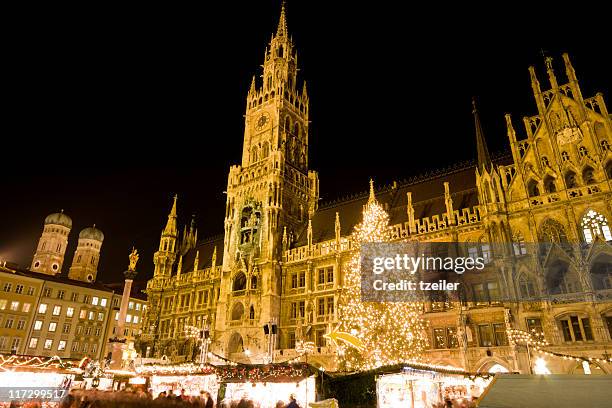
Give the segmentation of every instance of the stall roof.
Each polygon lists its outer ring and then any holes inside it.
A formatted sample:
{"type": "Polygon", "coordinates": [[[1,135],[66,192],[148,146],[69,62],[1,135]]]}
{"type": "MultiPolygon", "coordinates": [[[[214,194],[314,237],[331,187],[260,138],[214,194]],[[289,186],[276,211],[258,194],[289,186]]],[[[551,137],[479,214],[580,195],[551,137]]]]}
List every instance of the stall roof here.
{"type": "Polygon", "coordinates": [[[578,375],[532,375],[498,374],[482,395],[478,408],[546,408],[553,407],[557,408],[572,407],[608,408],[612,403],[612,376],[578,375]]]}

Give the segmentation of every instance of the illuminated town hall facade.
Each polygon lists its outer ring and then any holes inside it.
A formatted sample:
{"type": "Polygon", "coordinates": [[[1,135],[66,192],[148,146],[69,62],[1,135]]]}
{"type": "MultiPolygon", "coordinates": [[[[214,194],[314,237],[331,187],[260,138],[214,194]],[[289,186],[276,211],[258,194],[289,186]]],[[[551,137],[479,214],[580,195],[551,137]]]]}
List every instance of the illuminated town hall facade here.
{"type": "MultiPolygon", "coordinates": [[[[395,240],[408,240],[469,243],[490,265],[486,280],[465,288],[472,300],[459,302],[452,295],[423,304],[423,316],[428,322],[429,349],[423,358],[430,363],[457,366],[472,372],[494,370],[529,371],[526,349],[509,343],[506,328],[543,331],[552,352],[601,358],[612,348],[612,293],[612,234],[609,226],[612,219],[612,122],[601,93],[584,99],[568,55],[562,55],[568,82],[559,85],[550,57],[546,61],[549,89],[543,90],[532,66],[530,73],[538,114],[523,119],[524,130],[514,129],[515,122],[507,114],[506,121],[512,156],[491,161],[475,107],[477,163],[448,169],[429,176],[378,190],[375,196],[389,213],[395,240]],[[546,257],[532,252],[529,243],[551,242],[546,257]],[[573,243],[579,250],[568,250],[566,243],[573,243]],[[506,251],[497,250],[505,242],[506,251]]],[[[305,82],[297,81],[298,57],[288,32],[283,9],[278,27],[266,51],[261,84],[254,77],[247,95],[242,163],[229,168],[224,236],[198,241],[195,225],[178,234],[176,197],[154,257],[154,275],[147,285],[149,308],[142,342],[149,355],[166,355],[179,362],[196,357],[195,340],[186,337],[186,326],[207,327],[212,353],[237,361],[259,363],[267,361],[269,323],[276,324],[274,362],[281,362],[297,356],[296,342],[309,339],[317,345],[307,361],[327,369],[336,369],[335,347],[323,336],[338,324],[338,300],[351,250],[350,234],[360,219],[368,194],[319,206],[319,175],[308,167],[309,100],[305,82]]],[[[547,364],[553,373],[590,371],[612,373],[612,365],[592,363],[588,369],[574,361],[551,357],[547,364]]]]}

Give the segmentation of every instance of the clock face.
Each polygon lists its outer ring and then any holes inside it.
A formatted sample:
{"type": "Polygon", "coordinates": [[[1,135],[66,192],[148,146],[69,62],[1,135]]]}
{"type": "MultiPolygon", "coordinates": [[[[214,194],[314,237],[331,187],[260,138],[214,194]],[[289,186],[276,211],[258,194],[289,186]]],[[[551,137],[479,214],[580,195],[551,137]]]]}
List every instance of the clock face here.
{"type": "Polygon", "coordinates": [[[269,122],[270,120],[269,115],[267,112],[263,112],[256,120],[255,124],[255,128],[258,132],[259,131],[265,128],[269,122]]]}

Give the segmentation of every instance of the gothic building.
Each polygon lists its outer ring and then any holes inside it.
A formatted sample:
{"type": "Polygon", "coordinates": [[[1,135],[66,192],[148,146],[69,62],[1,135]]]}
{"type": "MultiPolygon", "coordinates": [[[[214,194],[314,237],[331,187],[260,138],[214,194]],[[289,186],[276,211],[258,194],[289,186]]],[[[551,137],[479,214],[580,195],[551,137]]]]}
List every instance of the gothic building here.
{"type": "MultiPolygon", "coordinates": [[[[584,99],[568,54],[563,55],[567,84],[559,84],[551,58],[545,59],[550,87],[543,91],[533,67],[529,68],[538,114],[523,119],[525,137],[519,136],[510,115],[505,115],[512,156],[491,160],[477,112],[474,105],[477,164],[456,167],[376,191],[376,197],[389,213],[395,239],[428,242],[463,242],[488,261],[487,279],[466,287],[470,299],[433,299],[423,305],[423,317],[428,321],[430,345],[426,358],[431,362],[462,367],[470,371],[507,370],[528,371],[529,363],[525,350],[509,343],[506,328],[543,331],[553,351],[600,358],[612,342],[612,236],[608,220],[612,220],[611,182],[612,178],[612,122],[601,93],[584,99]],[[546,256],[534,252],[529,243],[550,242],[546,256]]],[[[308,362],[335,370],[335,349],[324,336],[338,321],[338,299],[351,249],[350,234],[360,219],[367,194],[318,207],[318,174],[308,168],[308,125],[309,103],[305,82],[299,85],[297,52],[288,33],[284,8],[276,32],[266,50],[261,84],[254,77],[247,95],[242,163],[229,169],[224,236],[198,241],[194,224],[179,237],[177,228],[176,197],[154,257],[155,271],[146,288],[150,306],[143,337],[150,354],[170,356],[178,361],[191,359],[195,354],[194,342],[186,336],[186,326],[207,327],[211,340],[210,350],[233,360],[258,363],[266,361],[271,334],[276,362],[297,356],[296,340],[313,340],[317,347],[308,362]]],[[[555,359],[549,362],[552,372],[567,373],[584,369],[574,361],[555,359]]],[[[592,372],[610,372],[610,367],[592,364],[592,372]]]]}

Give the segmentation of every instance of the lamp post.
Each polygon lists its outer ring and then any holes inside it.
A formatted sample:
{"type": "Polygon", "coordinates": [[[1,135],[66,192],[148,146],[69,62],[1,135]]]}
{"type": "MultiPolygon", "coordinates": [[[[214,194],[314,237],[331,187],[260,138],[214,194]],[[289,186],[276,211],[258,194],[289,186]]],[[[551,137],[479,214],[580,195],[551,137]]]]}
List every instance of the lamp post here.
{"type": "Polygon", "coordinates": [[[549,345],[547,341],[546,341],[542,332],[538,333],[533,329],[529,332],[517,329],[509,329],[507,331],[510,342],[515,345],[524,345],[527,350],[527,354],[529,370],[530,375],[534,373],[532,365],[531,350],[534,347],[537,351],[543,346],[549,345]]]}
{"type": "Polygon", "coordinates": [[[268,354],[265,359],[266,359],[265,363],[273,363],[274,359],[274,350],[276,342],[276,338],[278,329],[277,323],[275,318],[272,318],[268,323],[264,324],[263,328],[264,330],[264,334],[268,336],[268,354]]]}

